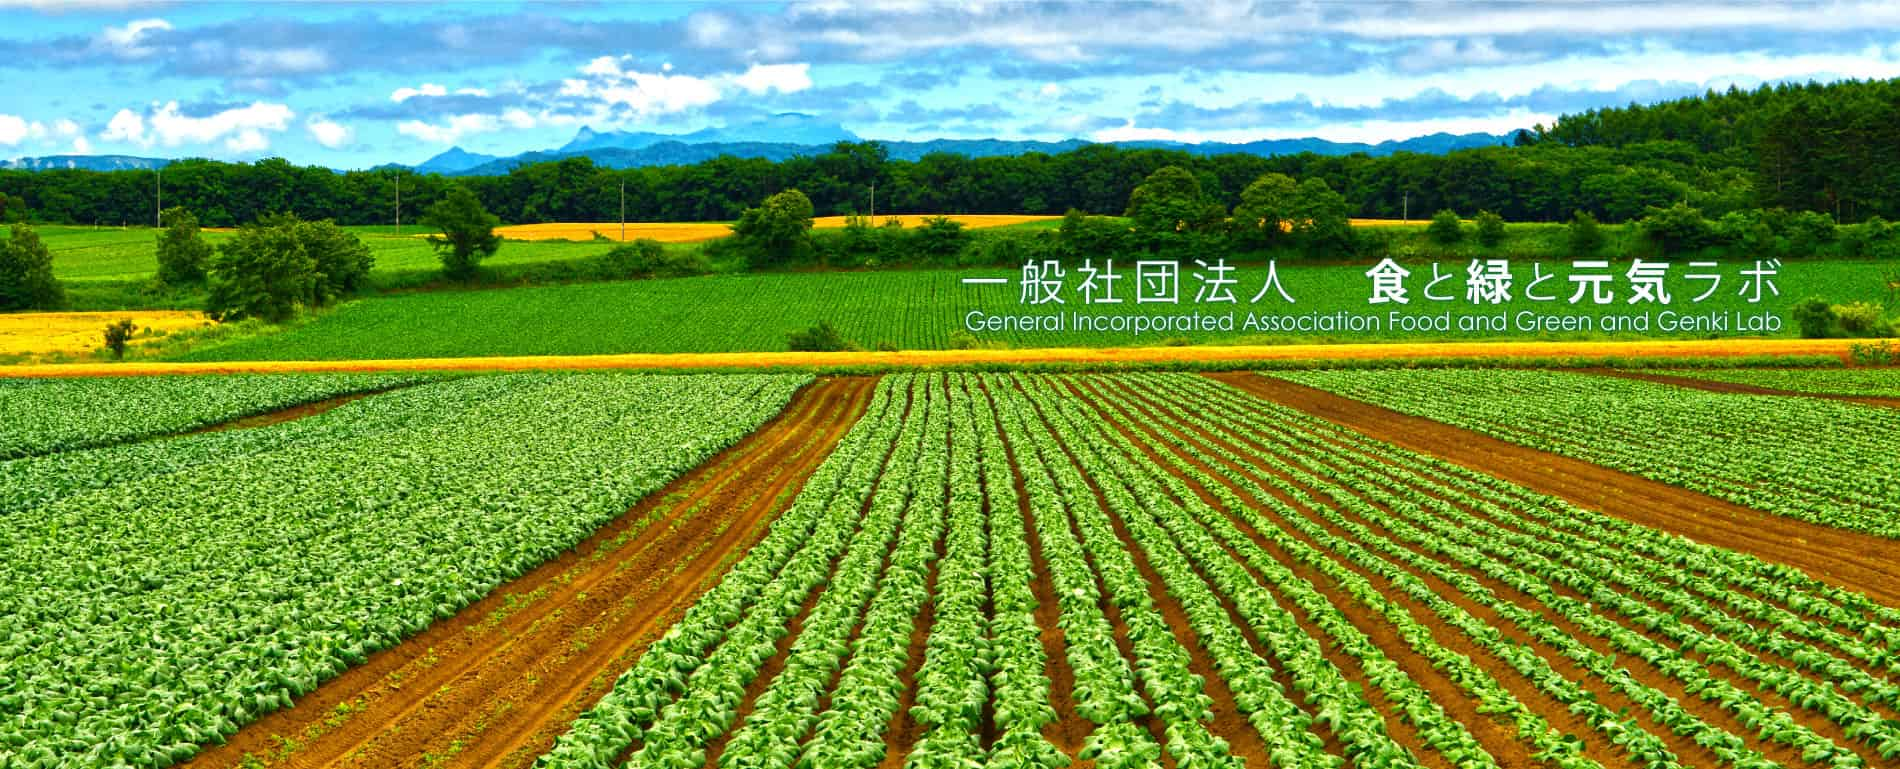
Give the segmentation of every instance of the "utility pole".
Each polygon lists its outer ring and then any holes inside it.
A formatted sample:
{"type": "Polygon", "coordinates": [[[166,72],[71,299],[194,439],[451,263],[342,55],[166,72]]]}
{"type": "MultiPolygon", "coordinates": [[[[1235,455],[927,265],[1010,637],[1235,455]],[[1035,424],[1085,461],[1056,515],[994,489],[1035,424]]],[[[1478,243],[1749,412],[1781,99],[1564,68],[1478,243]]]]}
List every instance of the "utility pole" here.
{"type": "Polygon", "coordinates": [[[399,175],[395,178],[395,235],[400,237],[401,209],[401,201],[400,197],[401,183],[401,179],[399,175]]]}
{"type": "Polygon", "coordinates": [[[162,227],[162,167],[155,167],[155,228],[162,227]]]}
{"type": "Polygon", "coordinates": [[[1404,193],[1404,199],[1402,211],[1402,222],[1409,222],[1409,191],[1404,193]]]}
{"type": "Polygon", "coordinates": [[[625,196],[625,185],[624,180],[621,180],[619,186],[620,235],[620,242],[626,242],[625,196]]]}
{"type": "Polygon", "coordinates": [[[875,220],[875,197],[876,185],[874,180],[870,186],[870,211],[869,218],[873,223],[875,220]]]}

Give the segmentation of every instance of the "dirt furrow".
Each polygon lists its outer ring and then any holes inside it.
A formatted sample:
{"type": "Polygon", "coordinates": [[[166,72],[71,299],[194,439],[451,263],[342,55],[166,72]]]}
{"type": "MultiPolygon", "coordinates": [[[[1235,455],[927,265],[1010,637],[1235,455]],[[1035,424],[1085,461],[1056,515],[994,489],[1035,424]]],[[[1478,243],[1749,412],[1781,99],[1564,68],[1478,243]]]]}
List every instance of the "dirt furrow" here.
{"type": "Polygon", "coordinates": [[[629,659],[709,586],[725,564],[719,554],[747,549],[794,487],[824,458],[868,404],[875,382],[856,378],[825,380],[803,389],[786,410],[744,440],[650,496],[578,546],[407,641],[381,653],[301,699],[296,706],[261,720],[194,760],[192,766],[234,766],[246,755],[287,766],[493,766],[510,757],[532,759],[526,742],[550,743],[572,717],[595,700],[629,659]]]}
{"type": "Polygon", "coordinates": [[[1797,568],[1814,577],[1862,593],[1889,605],[1900,601],[1900,541],[1816,525],[1755,510],[1628,473],[1495,439],[1477,432],[1410,415],[1291,382],[1250,373],[1209,374],[1211,378],[1253,395],[1319,417],[1378,440],[1438,457],[1477,472],[1501,478],[1628,521],[1797,568]]]}
{"type": "Polygon", "coordinates": [[[1582,372],[1662,384],[1717,393],[1776,396],[1830,400],[1889,408],[1900,408],[1900,398],[1879,396],[1864,396],[1784,390],[1740,383],[1665,374],[1607,369],[1586,369],[1582,372]]]}

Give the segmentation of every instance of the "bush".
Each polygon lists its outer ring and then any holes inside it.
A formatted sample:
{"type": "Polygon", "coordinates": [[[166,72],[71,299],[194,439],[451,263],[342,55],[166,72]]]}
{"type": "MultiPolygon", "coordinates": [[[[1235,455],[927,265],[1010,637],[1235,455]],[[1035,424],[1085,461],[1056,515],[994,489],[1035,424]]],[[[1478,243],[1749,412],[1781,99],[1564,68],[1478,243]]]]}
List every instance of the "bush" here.
{"type": "Polygon", "coordinates": [[[787,340],[788,349],[792,351],[812,351],[821,352],[850,350],[855,348],[841,333],[827,322],[822,321],[812,327],[789,334],[787,340]]]}
{"type": "Polygon", "coordinates": [[[1834,338],[1842,335],[1840,324],[1832,306],[1824,299],[1817,297],[1809,297],[1795,306],[1792,313],[1803,338],[1834,338]]]}
{"type": "Polygon", "coordinates": [[[971,235],[965,229],[963,224],[943,216],[925,217],[923,225],[912,232],[906,238],[908,249],[919,261],[935,265],[948,265],[957,263],[959,254],[971,242],[971,235]]]}
{"type": "Polygon", "coordinates": [[[34,230],[26,224],[15,224],[10,228],[10,239],[0,245],[0,310],[16,310],[29,309],[50,310],[59,309],[65,302],[65,289],[53,274],[52,256],[34,230]]]}
{"type": "Polygon", "coordinates": [[[1840,305],[1834,305],[1830,309],[1843,334],[1850,337],[1893,337],[1895,331],[1893,323],[1885,317],[1883,308],[1870,302],[1861,301],[1840,305]]]}
{"type": "Polygon", "coordinates": [[[634,279],[683,277],[708,274],[712,271],[710,260],[702,251],[694,248],[667,249],[662,243],[651,239],[640,239],[615,247],[598,258],[599,276],[611,279],[634,279]]]}
{"type": "Polygon", "coordinates": [[[172,207],[161,213],[161,222],[166,229],[157,238],[156,256],[158,265],[157,280],[167,286],[182,286],[204,282],[206,275],[206,266],[214,249],[201,237],[198,219],[183,207],[172,207]]]}
{"type": "Polygon", "coordinates": [[[1447,209],[1436,212],[1427,227],[1427,237],[1433,242],[1442,246],[1453,246],[1463,240],[1464,234],[1460,218],[1454,211],[1447,209]]]}
{"type": "Polygon", "coordinates": [[[734,225],[731,239],[747,256],[751,266],[783,265],[795,261],[810,250],[810,234],[814,210],[810,199],[799,190],[789,189],[766,198],[759,207],[746,209],[734,225]]]}
{"type": "Polygon", "coordinates": [[[1577,257],[1594,256],[1605,246],[1605,239],[1596,218],[1588,212],[1578,210],[1573,213],[1573,218],[1567,226],[1567,244],[1572,256],[1577,257]]]}
{"type": "Polygon", "coordinates": [[[239,228],[237,234],[216,251],[209,270],[210,290],[206,307],[207,314],[222,321],[255,317],[273,323],[289,319],[300,306],[324,306],[360,288],[373,265],[373,256],[362,242],[330,221],[305,222],[292,215],[276,215],[239,228]]]}
{"type": "Polygon", "coordinates": [[[108,324],[105,328],[103,336],[105,345],[113,354],[115,359],[123,359],[126,347],[136,330],[136,325],[129,319],[122,319],[116,322],[108,324]]]}
{"type": "Polygon", "coordinates": [[[1497,214],[1487,211],[1481,211],[1476,218],[1476,229],[1477,239],[1480,244],[1488,248],[1495,247],[1501,243],[1505,235],[1505,223],[1502,217],[1497,214]]]}
{"type": "Polygon", "coordinates": [[[1814,256],[1819,249],[1838,240],[1839,230],[1831,215],[1812,211],[1801,211],[1791,215],[1785,220],[1784,231],[1788,241],[1787,253],[1797,257],[1814,256]]]}
{"type": "Polygon", "coordinates": [[[1709,245],[1712,239],[1712,228],[1699,210],[1681,201],[1667,208],[1649,208],[1647,214],[1639,223],[1639,227],[1646,237],[1656,244],[1665,255],[1691,252],[1709,245]]]}

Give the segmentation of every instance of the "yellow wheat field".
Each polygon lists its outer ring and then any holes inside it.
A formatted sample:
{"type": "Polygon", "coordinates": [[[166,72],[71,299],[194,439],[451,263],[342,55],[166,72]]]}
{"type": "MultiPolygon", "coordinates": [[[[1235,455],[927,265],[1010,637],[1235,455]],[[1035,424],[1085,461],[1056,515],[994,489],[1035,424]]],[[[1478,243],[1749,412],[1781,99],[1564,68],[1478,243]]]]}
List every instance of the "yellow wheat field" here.
{"type": "Polygon", "coordinates": [[[139,311],[0,314],[0,355],[42,355],[56,353],[83,353],[103,346],[103,331],[107,325],[122,319],[131,319],[138,327],[133,344],[155,332],[169,333],[208,325],[212,322],[200,313],[189,311],[144,310],[139,311]]]}
{"type": "MultiPolygon", "coordinates": [[[[501,237],[518,240],[561,240],[586,241],[594,239],[596,233],[609,240],[620,240],[622,231],[619,222],[603,223],[550,223],[502,226],[494,231],[501,237]]],[[[667,243],[700,242],[726,236],[731,232],[729,224],[713,222],[636,223],[625,224],[625,240],[650,239],[667,243]]],[[[999,214],[983,215],[951,215],[947,217],[973,229],[1058,219],[1054,216],[999,214]]],[[[890,219],[897,219],[906,227],[919,226],[928,215],[903,214],[877,217],[871,224],[880,226],[890,219]]],[[[845,227],[847,218],[842,216],[814,218],[814,227],[820,229],[845,227]]]]}

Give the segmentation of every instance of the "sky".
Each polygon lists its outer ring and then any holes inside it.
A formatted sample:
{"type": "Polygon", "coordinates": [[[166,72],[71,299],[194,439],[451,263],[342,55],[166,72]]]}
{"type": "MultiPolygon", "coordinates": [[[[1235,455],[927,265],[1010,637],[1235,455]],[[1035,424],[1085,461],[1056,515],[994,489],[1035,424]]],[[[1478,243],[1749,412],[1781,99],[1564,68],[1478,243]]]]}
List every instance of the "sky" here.
{"type": "Polygon", "coordinates": [[[1900,77],[1900,2],[1686,4],[1668,0],[1567,3],[1261,2],[819,2],[695,4],[489,3],[316,3],[238,4],[117,1],[0,0],[0,157],[98,153],[249,160],[270,156],[340,168],[419,162],[451,147],[502,155],[561,146],[581,128],[682,133],[798,112],[877,140],[960,138],[1223,141],[1302,137],[1373,142],[1444,132],[1505,133],[1571,112],[1772,82],[1900,77]]]}

